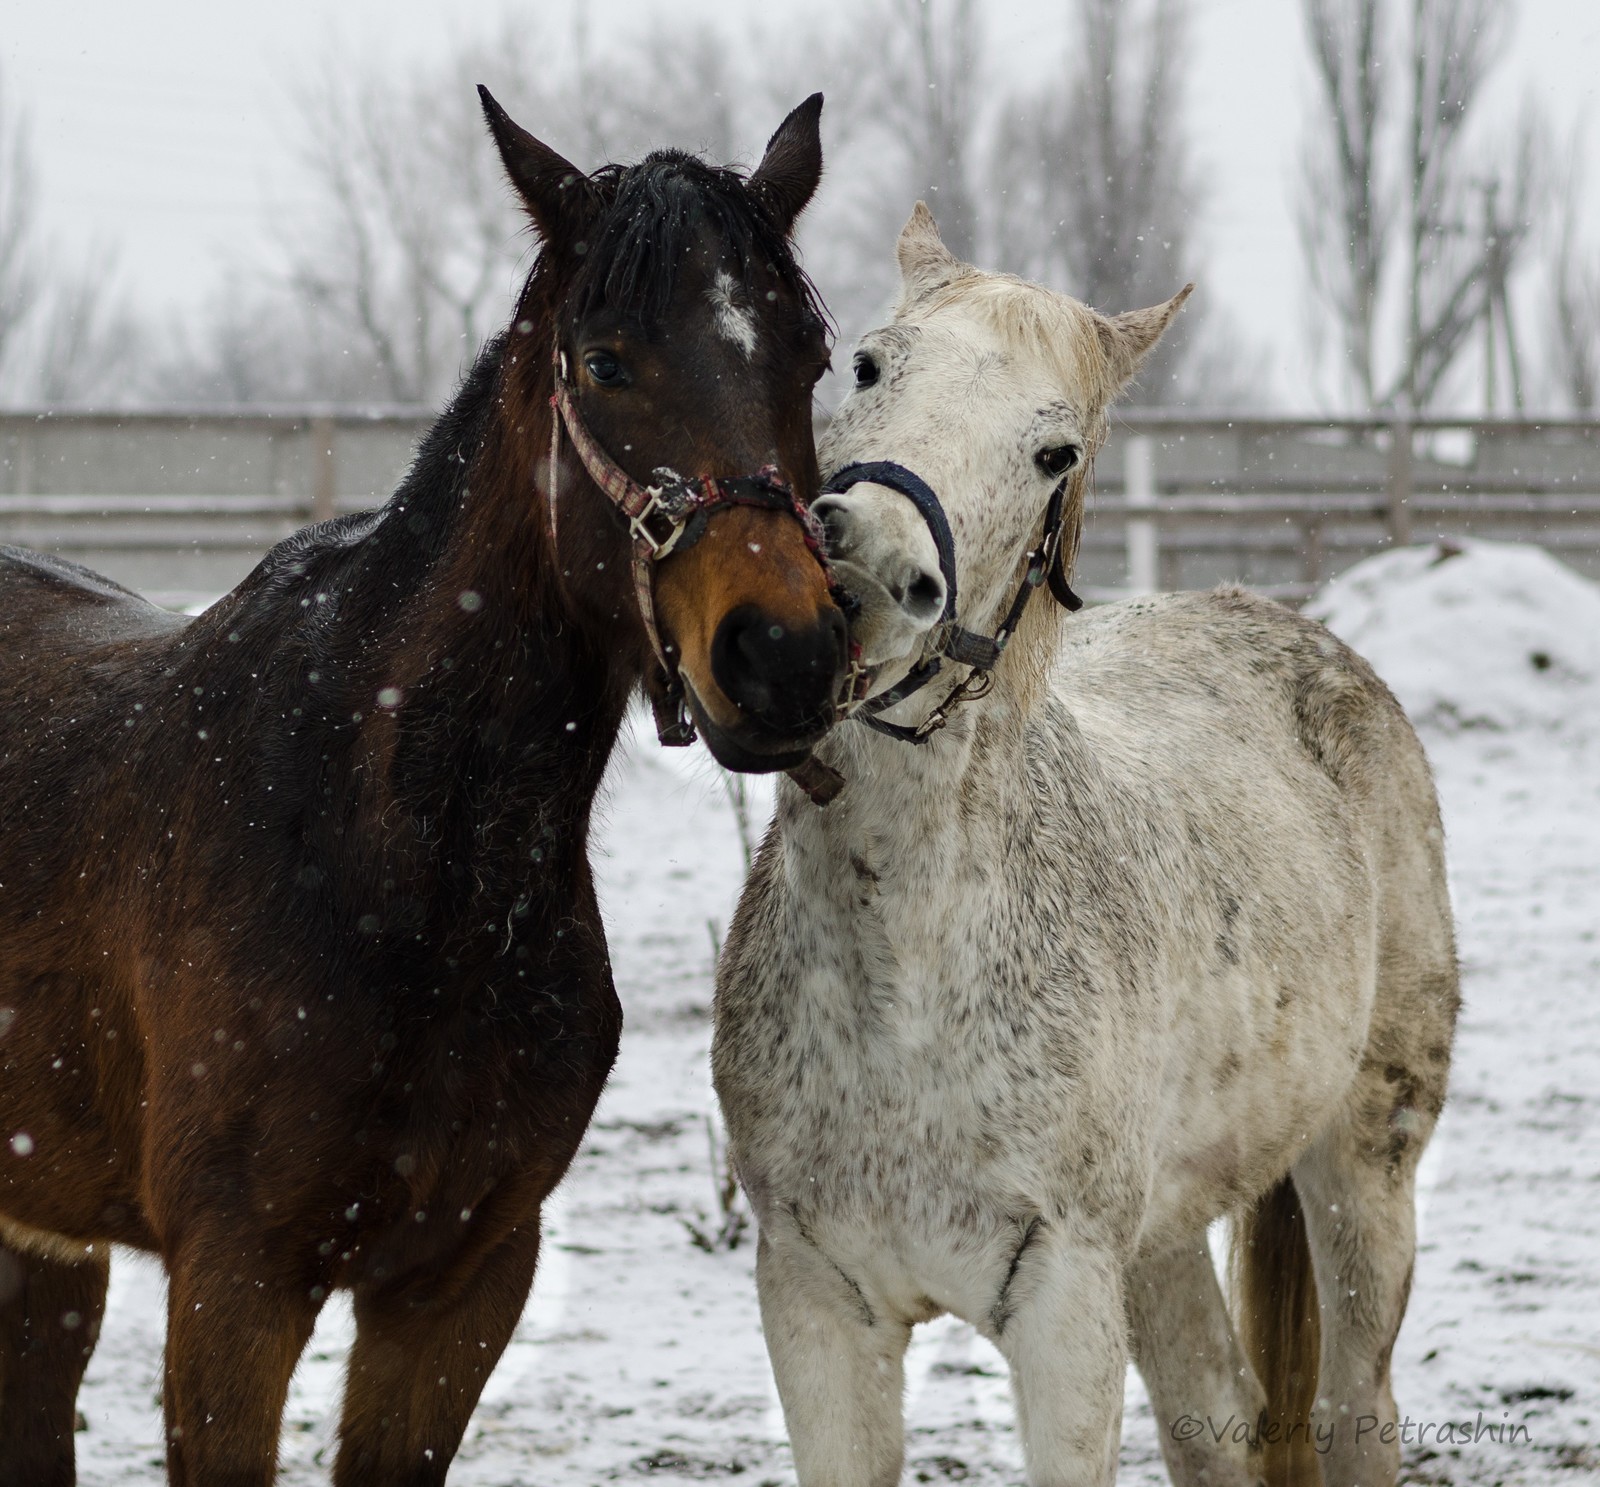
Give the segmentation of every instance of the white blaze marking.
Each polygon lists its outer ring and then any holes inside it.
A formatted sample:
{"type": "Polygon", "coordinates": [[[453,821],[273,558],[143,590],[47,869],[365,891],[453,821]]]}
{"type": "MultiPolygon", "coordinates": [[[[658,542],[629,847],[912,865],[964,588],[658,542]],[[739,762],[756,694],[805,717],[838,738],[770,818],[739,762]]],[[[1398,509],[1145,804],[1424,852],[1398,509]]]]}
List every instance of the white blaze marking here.
{"type": "Polygon", "coordinates": [[[756,344],[756,331],[754,319],[750,312],[736,304],[733,295],[735,280],[725,271],[718,271],[714,286],[708,293],[714,312],[717,329],[723,337],[739,347],[747,359],[753,356],[756,344]]]}

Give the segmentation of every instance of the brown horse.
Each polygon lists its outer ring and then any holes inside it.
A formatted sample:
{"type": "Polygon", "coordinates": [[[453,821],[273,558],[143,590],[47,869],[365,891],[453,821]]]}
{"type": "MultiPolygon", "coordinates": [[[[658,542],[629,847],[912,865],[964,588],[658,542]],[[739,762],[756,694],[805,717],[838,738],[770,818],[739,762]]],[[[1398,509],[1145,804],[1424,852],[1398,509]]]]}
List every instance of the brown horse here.
{"type": "Polygon", "coordinates": [[[312,527],[276,548],[236,590],[190,622],[74,565],[8,548],[0,558],[0,1485],[72,1483],[74,1398],[103,1314],[110,1243],[158,1252],[170,1278],[164,1400],[170,1480],[185,1485],[270,1483],[288,1380],[330,1290],[351,1290],[356,1321],[334,1477],[336,1483],[442,1483],[482,1387],[520,1315],[536,1268],[542,1203],[570,1162],[614,1059],[621,1019],[586,855],[591,806],[629,698],[661,654],[717,757],[744,769],[794,766],[831,720],[844,662],[844,624],[798,508],[817,487],[809,401],[828,354],[823,316],[787,240],[820,175],[819,95],[790,114],[749,179],[672,151],[586,176],[516,126],[484,95],[499,152],[543,242],[507,333],[487,346],[384,509],[312,527]],[[601,482],[626,506],[649,479],[698,502],[693,537],[655,525],[649,546],[677,544],[636,583],[629,523],[588,472],[610,454],[601,482]],[[565,436],[552,454],[552,398],[560,383],[565,436]]]}

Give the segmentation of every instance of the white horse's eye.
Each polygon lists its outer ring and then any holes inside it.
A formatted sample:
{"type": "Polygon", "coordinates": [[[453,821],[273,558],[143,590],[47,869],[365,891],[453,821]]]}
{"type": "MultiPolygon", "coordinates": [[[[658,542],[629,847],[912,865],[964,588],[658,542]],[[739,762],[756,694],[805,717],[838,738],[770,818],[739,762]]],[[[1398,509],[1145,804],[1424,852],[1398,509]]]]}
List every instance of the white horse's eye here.
{"type": "Polygon", "coordinates": [[[1036,463],[1042,472],[1052,478],[1058,477],[1076,466],[1080,457],[1079,447],[1070,443],[1043,448],[1035,457],[1036,463]]]}
{"type": "Polygon", "coordinates": [[[873,356],[865,352],[858,352],[854,360],[854,369],[855,385],[862,388],[874,385],[878,380],[880,373],[879,365],[873,356]]]}

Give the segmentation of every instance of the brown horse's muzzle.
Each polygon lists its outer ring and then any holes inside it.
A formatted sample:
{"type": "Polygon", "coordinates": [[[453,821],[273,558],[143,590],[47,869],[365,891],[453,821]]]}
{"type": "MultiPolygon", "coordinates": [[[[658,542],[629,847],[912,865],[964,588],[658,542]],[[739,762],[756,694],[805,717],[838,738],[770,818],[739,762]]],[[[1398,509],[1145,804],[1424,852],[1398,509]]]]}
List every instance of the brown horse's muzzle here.
{"type": "Polygon", "coordinates": [[[845,618],[830,594],[826,574],[794,516],[783,511],[736,507],[715,512],[702,539],[686,552],[664,559],[657,573],[656,604],[662,627],[676,648],[687,701],[696,724],[714,756],[727,768],[747,772],[781,771],[802,762],[836,719],[836,703],[845,675],[848,642],[845,618]]]}
{"type": "Polygon", "coordinates": [[[718,626],[712,643],[712,672],[721,692],[755,722],[774,733],[803,733],[824,728],[831,720],[832,703],[845,653],[845,623],[839,610],[826,611],[811,627],[793,631],[755,605],[745,605],[727,615],[718,626]]]}
{"type": "Polygon", "coordinates": [[[727,767],[757,772],[791,767],[804,759],[810,748],[832,724],[846,657],[846,628],[843,614],[836,608],[827,609],[811,625],[795,630],[756,605],[743,605],[726,615],[716,629],[711,648],[711,672],[720,693],[742,713],[742,722],[731,729],[721,727],[699,707],[696,718],[714,755],[727,767]]]}

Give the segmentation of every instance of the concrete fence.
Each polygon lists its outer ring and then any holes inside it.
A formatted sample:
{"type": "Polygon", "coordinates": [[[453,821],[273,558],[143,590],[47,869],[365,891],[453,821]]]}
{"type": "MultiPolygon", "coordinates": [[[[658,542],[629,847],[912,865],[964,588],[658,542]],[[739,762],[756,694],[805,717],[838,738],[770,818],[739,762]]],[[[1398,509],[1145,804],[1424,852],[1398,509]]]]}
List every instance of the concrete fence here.
{"type": "Polygon", "coordinates": [[[313,520],[382,503],[396,487],[433,415],[426,409],[404,407],[370,409],[247,409],[231,412],[173,410],[131,413],[0,413],[0,542],[38,548],[81,562],[165,604],[183,608],[215,598],[243,579],[267,548],[313,520]]]}
{"type": "MultiPolygon", "coordinates": [[[[1297,601],[1328,576],[1389,545],[1454,536],[1484,536],[1541,543],[1592,576],[1600,577],[1600,420],[1288,419],[1248,415],[1134,412],[1120,416],[1096,469],[1078,575],[1091,598],[1236,580],[1297,601]]],[[[418,408],[0,414],[0,540],[69,556],[174,607],[205,602],[237,584],[270,545],[311,520],[380,503],[393,491],[432,415],[418,408]]]]}
{"type": "Polygon", "coordinates": [[[1540,543],[1589,575],[1600,578],[1600,419],[1480,420],[1279,419],[1249,415],[1196,415],[1143,412],[1121,416],[1097,465],[1079,571],[1091,592],[1198,587],[1233,578],[1290,600],[1302,598],[1327,578],[1384,547],[1462,535],[1540,543]]]}

